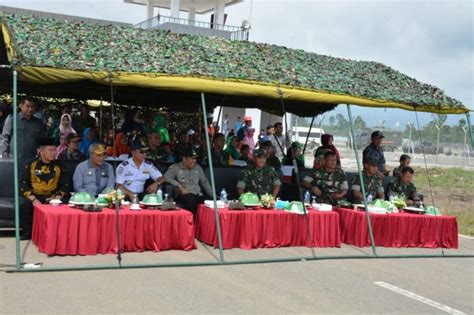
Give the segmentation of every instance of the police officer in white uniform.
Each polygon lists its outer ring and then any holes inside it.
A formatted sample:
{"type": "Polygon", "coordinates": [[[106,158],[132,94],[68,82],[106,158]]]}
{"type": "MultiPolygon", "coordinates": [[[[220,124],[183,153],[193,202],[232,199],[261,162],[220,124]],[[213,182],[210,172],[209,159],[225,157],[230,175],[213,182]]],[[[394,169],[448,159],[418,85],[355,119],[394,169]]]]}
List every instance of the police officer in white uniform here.
{"type": "Polygon", "coordinates": [[[145,183],[150,178],[155,182],[147,188],[146,192],[151,193],[155,193],[164,180],[163,176],[159,170],[150,162],[145,160],[146,153],[149,148],[146,142],[140,139],[136,139],[133,143],[131,149],[131,154],[132,156],[123,162],[117,167],[116,178],[117,188],[125,192],[128,197],[133,201],[135,197],[142,199],[145,192],[145,183]]]}

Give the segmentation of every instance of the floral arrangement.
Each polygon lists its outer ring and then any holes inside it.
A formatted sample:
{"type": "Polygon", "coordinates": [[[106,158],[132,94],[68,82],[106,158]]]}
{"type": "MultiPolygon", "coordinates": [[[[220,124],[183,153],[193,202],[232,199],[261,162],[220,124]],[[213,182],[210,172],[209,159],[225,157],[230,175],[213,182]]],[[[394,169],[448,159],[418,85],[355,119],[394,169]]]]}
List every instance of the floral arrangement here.
{"type": "Polygon", "coordinates": [[[262,207],[268,209],[273,209],[275,206],[275,199],[273,195],[269,194],[264,194],[266,195],[262,195],[260,199],[262,207]]]}

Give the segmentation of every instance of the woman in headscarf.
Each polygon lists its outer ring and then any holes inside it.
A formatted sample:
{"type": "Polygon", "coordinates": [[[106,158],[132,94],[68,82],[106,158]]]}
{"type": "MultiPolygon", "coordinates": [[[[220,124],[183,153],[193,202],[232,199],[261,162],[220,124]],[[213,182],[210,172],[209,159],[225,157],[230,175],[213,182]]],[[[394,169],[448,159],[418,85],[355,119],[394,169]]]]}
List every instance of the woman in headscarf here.
{"type": "Polygon", "coordinates": [[[55,130],[53,134],[53,136],[58,143],[59,143],[61,135],[67,134],[76,133],[76,132],[72,126],[72,120],[71,115],[70,115],[66,113],[61,116],[61,117],[59,125],[55,130]]]}
{"type": "Polygon", "coordinates": [[[240,154],[236,146],[237,146],[237,141],[236,137],[228,137],[226,143],[226,148],[223,150],[229,154],[233,160],[238,160],[240,154]]]}
{"type": "Polygon", "coordinates": [[[330,151],[334,152],[336,155],[337,163],[337,167],[341,166],[340,156],[339,152],[335,146],[333,144],[333,136],[330,134],[325,134],[321,135],[321,143],[322,145],[316,149],[314,156],[315,156],[315,163],[314,161],[315,168],[318,168],[318,165],[322,167],[322,155],[323,157],[325,152],[330,151]]]}
{"type": "Polygon", "coordinates": [[[297,164],[298,169],[299,168],[303,168],[305,167],[304,162],[304,157],[302,153],[302,145],[298,142],[293,142],[290,148],[288,148],[287,152],[284,158],[283,159],[282,165],[293,165],[293,159],[295,159],[297,164]]]}
{"type": "Polygon", "coordinates": [[[116,135],[115,140],[115,149],[112,147],[108,147],[107,151],[107,155],[110,156],[117,157],[123,154],[129,154],[130,152],[130,148],[128,145],[128,136],[121,132],[116,135]]]}
{"type": "Polygon", "coordinates": [[[87,157],[89,157],[89,146],[94,143],[97,143],[97,139],[95,137],[95,133],[93,129],[89,127],[83,131],[83,133],[82,140],[80,145],[79,148],[82,153],[87,157]]]}
{"type": "Polygon", "coordinates": [[[56,152],[56,160],[60,154],[68,148],[68,144],[66,139],[67,137],[70,133],[66,132],[67,133],[61,133],[60,136],[59,143],[60,143],[58,147],[57,145],[56,152]]]}
{"type": "Polygon", "coordinates": [[[159,133],[163,143],[170,143],[170,136],[168,131],[165,126],[165,122],[162,116],[158,114],[154,118],[153,127],[151,128],[159,133]]]}
{"type": "Polygon", "coordinates": [[[248,145],[249,147],[250,152],[249,155],[251,157],[253,156],[253,152],[256,146],[254,139],[255,128],[251,127],[248,127],[246,131],[246,133],[243,139],[243,143],[248,145]]]}

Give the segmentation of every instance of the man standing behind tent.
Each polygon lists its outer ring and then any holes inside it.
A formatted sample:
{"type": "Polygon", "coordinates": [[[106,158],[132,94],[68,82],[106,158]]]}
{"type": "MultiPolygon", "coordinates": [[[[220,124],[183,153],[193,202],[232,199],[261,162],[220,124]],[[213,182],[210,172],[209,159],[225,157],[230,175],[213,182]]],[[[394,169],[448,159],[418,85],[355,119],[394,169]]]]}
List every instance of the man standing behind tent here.
{"type": "Polygon", "coordinates": [[[244,123],[242,127],[237,131],[237,140],[238,142],[243,141],[243,140],[247,133],[247,129],[252,126],[252,120],[251,116],[247,115],[245,115],[244,118],[244,123]]]}
{"type": "Polygon", "coordinates": [[[276,156],[282,161],[285,155],[286,150],[292,145],[288,136],[289,135],[283,134],[283,126],[281,122],[278,122],[274,124],[274,134],[270,137],[270,141],[271,141],[276,150],[275,152],[275,156],[276,156]]]}
{"type": "Polygon", "coordinates": [[[378,174],[380,178],[389,174],[389,169],[387,168],[383,150],[381,146],[384,136],[381,131],[374,131],[371,136],[371,143],[364,149],[363,154],[363,161],[369,159],[377,161],[378,174]]]}
{"type": "MultiPolygon", "coordinates": [[[[45,133],[44,127],[40,119],[33,116],[36,106],[36,101],[30,97],[26,97],[20,101],[20,112],[17,117],[17,146],[18,154],[17,159],[25,161],[34,158],[36,155],[39,144],[39,140],[45,133]]],[[[1,154],[4,158],[13,157],[13,116],[11,113],[7,118],[4,125],[2,135],[0,140],[1,154]]]]}

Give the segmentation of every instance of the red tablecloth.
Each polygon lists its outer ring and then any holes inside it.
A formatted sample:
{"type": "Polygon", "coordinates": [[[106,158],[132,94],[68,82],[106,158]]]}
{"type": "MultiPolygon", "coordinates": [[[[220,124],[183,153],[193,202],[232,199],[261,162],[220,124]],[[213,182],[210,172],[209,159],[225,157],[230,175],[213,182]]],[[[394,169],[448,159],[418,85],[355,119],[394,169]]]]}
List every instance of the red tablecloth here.
{"type": "MultiPolygon", "coordinates": [[[[113,253],[117,253],[116,230],[116,211],[111,209],[105,209],[101,212],[95,213],[86,212],[63,205],[59,207],[53,207],[49,205],[40,205],[35,207],[32,240],[38,247],[39,251],[51,255],[55,254],[62,255],[89,255],[113,253]]],[[[128,207],[120,209],[119,218],[120,222],[122,251],[131,252],[149,250],[156,251],[172,249],[189,250],[195,249],[193,215],[189,212],[184,210],[166,211],[152,210],[130,211],[128,207]]]]}
{"type": "MultiPolygon", "coordinates": [[[[433,216],[418,214],[401,213],[387,214],[372,214],[371,212],[370,217],[376,246],[395,247],[454,248],[458,248],[458,230],[456,218],[451,216],[433,216]]],[[[340,218],[341,240],[344,243],[354,245],[360,247],[370,246],[370,239],[366,217],[366,213],[362,211],[355,211],[351,209],[339,209],[340,218]]]]}
{"type": "MultiPolygon", "coordinates": [[[[312,246],[308,235],[305,216],[278,210],[266,210],[262,209],[252,210],[237,210],[219,209],[220,224],[224,249],[237,248],[245,249],[281,247],[288,246],[312,246]]],[[[321,212],[309,210],[310,227],[315,247],[340,247],[339,215],[335,212],[321,212]]],[[[196,237],[206,243],[218,247],[218,242],[214,209],[199,205],[196,227],[196,237]]]]}

